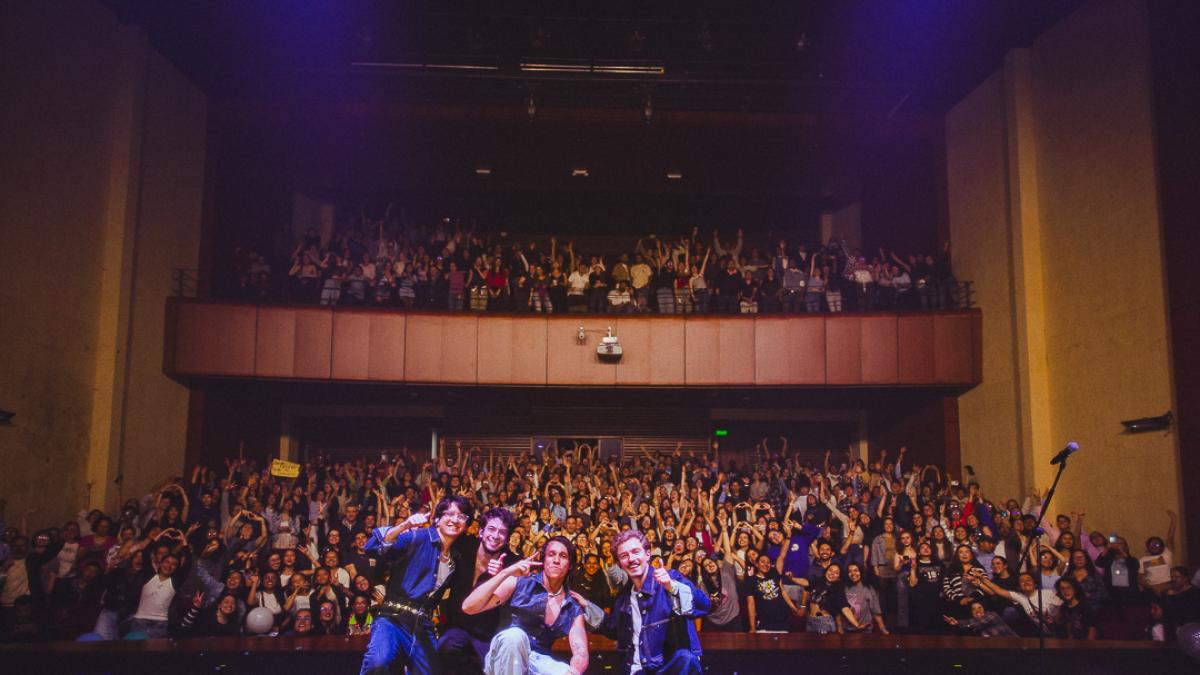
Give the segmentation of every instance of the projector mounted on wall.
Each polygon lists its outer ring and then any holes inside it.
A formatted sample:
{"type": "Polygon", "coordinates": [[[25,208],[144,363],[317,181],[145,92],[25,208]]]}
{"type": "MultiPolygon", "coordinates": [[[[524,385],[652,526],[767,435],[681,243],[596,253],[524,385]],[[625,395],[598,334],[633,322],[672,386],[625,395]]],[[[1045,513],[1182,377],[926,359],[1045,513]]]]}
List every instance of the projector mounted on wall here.
{"type": "Polygon", "coordinates": [[[597,347],[597,353],[599,360],[603,363],[615,363],[620,361],[623,351],[616,336],[614,336],[612,327],[610,325],[607,336],[601,338],[601,342],[597,347]]]}

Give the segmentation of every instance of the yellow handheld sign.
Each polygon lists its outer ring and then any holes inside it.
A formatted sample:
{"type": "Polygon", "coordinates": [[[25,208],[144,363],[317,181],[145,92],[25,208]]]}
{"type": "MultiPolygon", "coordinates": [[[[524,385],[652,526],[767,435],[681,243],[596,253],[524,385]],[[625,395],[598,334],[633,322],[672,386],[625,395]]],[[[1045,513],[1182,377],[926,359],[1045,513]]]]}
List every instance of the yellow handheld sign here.
{"type": "Polygon", "coordinates": [[[288,478],[296,478],[299,474],[300,468],[300,464],[279,459],[272,460],[270,470],[270,474],[274,476],[288,478]]]}

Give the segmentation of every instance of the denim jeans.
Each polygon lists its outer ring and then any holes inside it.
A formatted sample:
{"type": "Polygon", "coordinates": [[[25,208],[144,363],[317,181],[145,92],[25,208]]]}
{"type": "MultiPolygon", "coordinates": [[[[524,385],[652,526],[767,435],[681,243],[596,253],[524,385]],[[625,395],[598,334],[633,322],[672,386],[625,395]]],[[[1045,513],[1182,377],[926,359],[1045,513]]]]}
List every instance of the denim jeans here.
{"type": "Polygon", "coordinates": [[[99,635],[105,640],[119,640],[118,617],[117,611],[105,609],[99,613],[93,632],[99,635]]]}
{"type": "Polygon", "coordinates": [[[380,616],[374,620],[367,649],[363,659],[360,675],[385,675],[390,672],[393,664],[398,668],[407,664],[409,673],[416,675],[434,675],[442,672],[435,645],[432,629],[427,621],[412,619],[394,619],[380,616]]]}
{"type": "Polygon", "coordinates": [[[146,634],[148,638],[154,639],[165,638],[168,636],[168,622],[140,619],[135,619],[131,620],[130,629],[130,633],[140,632],[146,634]]]}
{"type": "MultiPolygon", "coordinates": [[[[653,671],[653,675],[701,675],[703,671],[699,658],[689,649],[683,648],[675,651],[664,663],[661,667],[653,671]]],[[[642,671],[649,674],[651,671],[642,671]]]]}

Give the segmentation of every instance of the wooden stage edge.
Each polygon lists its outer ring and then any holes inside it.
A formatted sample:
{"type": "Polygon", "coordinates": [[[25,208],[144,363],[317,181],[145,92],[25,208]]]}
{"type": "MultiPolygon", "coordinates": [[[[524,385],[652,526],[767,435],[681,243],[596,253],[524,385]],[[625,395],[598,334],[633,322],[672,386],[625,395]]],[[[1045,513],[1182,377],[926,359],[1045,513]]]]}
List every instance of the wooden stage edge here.
{"type": "MultiPolygon", "coordinates": [[[[1038,640],[1030,638],[985,638],[961,636],[899,635],[816,635],[801,633],[775,634],[705,633],[700,638],[705,652],[743,652],[793,650],[806,651],[975,651],[1028,651],[1038,649],[1038,640]]],[[[69,653],[176,654],[238,652],[270,653],[275,652],[362,652],[366,648],[367,637],[321,636],[308,638],[280,637],[193,638],[107,642],[51,642],[0,646],[0,654],[69,653]]],[[[1047,639],[1046,650],[1099,652],[1119,651],[1174,652],[1176,647],[1150,641],[1099,640],[1088,642],[1076,640],[1047,639]]],[[[616,649],[612,640],[594,635],[589,638],[591,652],[611,652],[616,649]]],[[[559,641],[554,651],[567,652],[565,641],[559,641]]]]}

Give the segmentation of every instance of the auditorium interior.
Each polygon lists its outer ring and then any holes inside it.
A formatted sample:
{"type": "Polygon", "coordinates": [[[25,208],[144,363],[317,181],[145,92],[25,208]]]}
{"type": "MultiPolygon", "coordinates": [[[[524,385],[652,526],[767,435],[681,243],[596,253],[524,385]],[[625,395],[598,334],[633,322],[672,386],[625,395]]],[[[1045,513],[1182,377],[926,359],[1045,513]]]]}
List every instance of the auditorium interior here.
{"type": "MultiPolygon", "coordinates": [[[[72,0],[0,7],[0,134],[4,245],[0,247],[0,521],[31,534],[95,511],[113,514],[204,467],[352,464],[407,457],[451,464],[459,447],[477,463],[561,461],[561,451],[589,447],[599,462],[675,462],[758,467],[772,451],[830,472],[829,464],[936,467],[949,492],[976,482],[991,500],[1040,498],[1055,483],[1053,515],[1070,512],[1136,550],[1171,523],[1174,565],[1200,566],[1200,453],[1200,286],[1191,266],[1200,257],[1199,4],[1185,0],[906,1],[513,3],[352,0],[345,2],[72,0]],[[1071,441],[1079,445],[1059,483],[1051,460],[1071,441]]],[[[806,659],[812,668],[908,672],[997,672],[1038,667],[1080,673],[1194,668],[1200,653],[1102,625],[1098,642],[1021,638],[956,635],[741,635],[701,630],[706,672],[772,672],[806,659]]],[[[80,643],[56,633],[55,641],[0,645],[0,663],[70,672],[326,672],[358,668],[363,638],[249,637],[80,643]]],[[[611,643],[593,637],[592,673],[619,667],[611,643]]]]}

